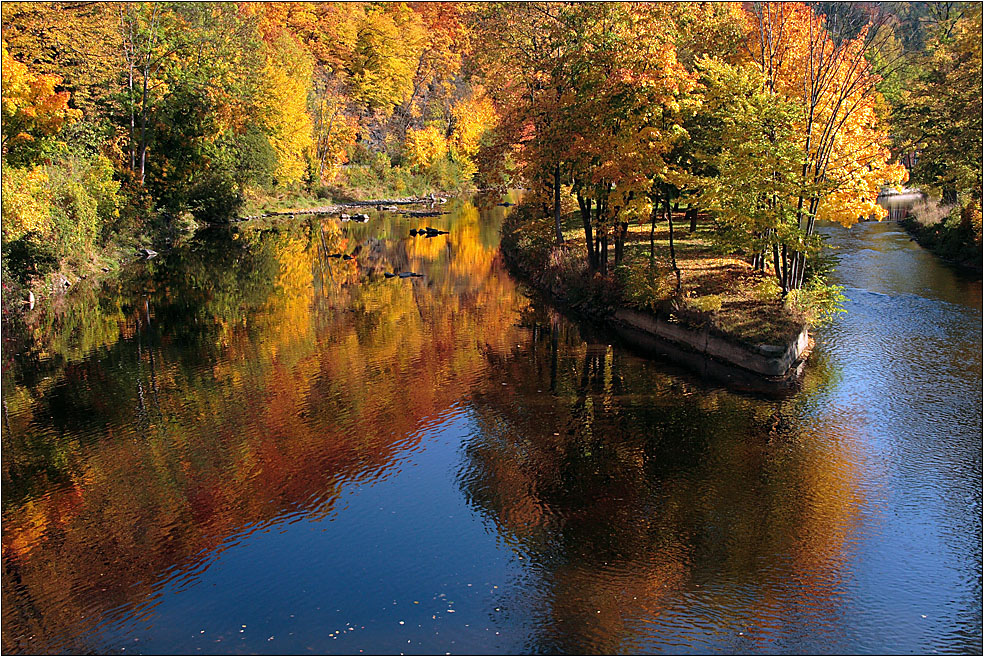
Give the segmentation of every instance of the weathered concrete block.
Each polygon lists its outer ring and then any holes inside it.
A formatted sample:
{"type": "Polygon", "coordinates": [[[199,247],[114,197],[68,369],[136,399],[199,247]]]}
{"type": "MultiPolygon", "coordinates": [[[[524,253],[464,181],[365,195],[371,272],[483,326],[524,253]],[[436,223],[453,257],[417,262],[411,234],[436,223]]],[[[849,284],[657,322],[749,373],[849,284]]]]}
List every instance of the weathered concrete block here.
{"type": "Polygon", "coordinates": [[[765,376],[780,377],[787,375],[794,364],[809,344],[809,333],[805,325],[795,340],[783,345],[743,345],[714,334],[707,325],[696,330],[668,320],[664,317],[629,309],[617,309],[614,314],[614,320],[632,328],[665,340],[669,340],[697,353],[702,354],[765,376]]]}

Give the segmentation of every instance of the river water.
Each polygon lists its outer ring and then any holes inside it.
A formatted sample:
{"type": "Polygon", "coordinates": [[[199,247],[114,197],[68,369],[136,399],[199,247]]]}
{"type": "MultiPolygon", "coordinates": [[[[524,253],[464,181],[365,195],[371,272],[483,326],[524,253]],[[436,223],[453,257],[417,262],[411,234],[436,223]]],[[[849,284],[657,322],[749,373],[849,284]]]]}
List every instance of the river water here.
{"type": "Polygon", "coordinates": [[[779,400],[729,392],[671,365],[643,359],[557,313],[508,276],[496,248],[505,208],[453,201],[446,216],[417,221],[379,212],[365,225],[320,218],[209,230],[154,260],[135,263],[110,283],[78,289],[28,316],[25,339],[8,329],[3,339],[3,652],[365,654],[524,653],[978,653],[982,650],[982,283],[960,277],[914,243],[892,222],[823,229],[840,260],[833,277],[845,288],[847,313],[819,334],[801,391],[779,400]],[[437,238],[408,237],[408,228],[428,224],[450,232],[437,238]],[[393,270],[422,272],[422,278],[385,278],[393,270]]]}

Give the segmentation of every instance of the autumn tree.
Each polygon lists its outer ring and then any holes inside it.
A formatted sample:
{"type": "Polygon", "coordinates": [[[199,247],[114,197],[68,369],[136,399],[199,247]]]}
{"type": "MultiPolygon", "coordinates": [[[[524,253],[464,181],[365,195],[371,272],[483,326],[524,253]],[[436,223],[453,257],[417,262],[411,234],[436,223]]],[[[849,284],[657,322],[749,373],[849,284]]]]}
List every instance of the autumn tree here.
{"type": "Polygon", "coordinates": [[[29,65],[34,72],[61,78],[60,89],[70,93],[73,107],[82,111],[88,123],[106,119],[119,88],[121,61],[119,19],[114,3],[4,2],[2,8],[3,35],[9,51],[16,59],[29,65]]]}
{"type": "Polygon", "coordinates": [[[718,240],[730,248],[753,253],[753,266],[761,270],[771,256],[776,279],[783,291],[789,291],[789,253],[803,249],[802,237],[795,220],[799,197],[809,196],[802,179],[803,145],[797,137],[798,105],[767,89],[760,69],[752,65],[736,66],[706,58],[697,65],[701,73],[699,92],[700,106],[690,127],[699,166],[691,169],[690,176],[681,177],[681,185],[692,185],[694,198],[716,218],[718,240]]]}
{"type": "Polygon", "coordinates": [[[880,79],[867,56],[873,44],[883,36],[884,19],[878,16],[868,17],[862,26],[827,23],[808,5],[797,3],[760,3],[751,9],[753,27],[749,36],[748,47],[753,59],[763,72],[767,89],[797,103],[800,110],[798,129],[804,154],[801,176],[808,191],[797,199],[796,224],[802,232],[804,248],[789,255],[787,280],[790,289],[801,288],[806,273],[807,249],[818,219],[834,220],[846,226],[868,216],[884,216],[885,212],[875,201],[883,185],[901,182],[905,174],[901,166],[891,164],[887,129],[881,118],[885,111],[884,102],[876,87],[880,79]]]}
{"type": "Polygon", "coordinates": [[[191,208],[205,218],[234,213],[245,181],[242,174],[251,171],[252,167],[238,168],[237,160],[258,161],[255,151],[270,147],[261,136],[268,131],[268,94],[263,73],[264,58],[255,17],[242,13],[232,4],[159,3],[121,7],[121,26],[126,32],[124,47],[128,51],[124,103],[130,127],[130,158],[136,180],[147,185],[168,210],[191,208]]]}
{"type": "Polygon", "coordinates": [[[4,42],[2,48],[2,148],[5,159],[10,154],[13,161],[27,162],[44,152],[48,139],[60,131],[66,122],[80,118],[81,112],[68,106],[70,93],[66,91],[55,91],[62,81],[60,76],[34,73],[25,65],[11,57],[4,42]]]}
{"type": "Polygon", "coordinates": [[[519,174],[533,187],[533,194],[544,203],[553,217],[555,238],[558,243],[563,241],[560,219],[561,209],[561,188],[565,175],[563,153],[574,132],[567,121],[575,117],[564,104],[566,100],[579,97],[573,87],[569,55],[578,53],[578,43],[583,37],[585,25],[571,32],[571,15],[582,8],[558,3],[494,3],[481,6],[474,19],[476,37],[481,44],[476,53],[477,62],[483,67],[486,78],[496,83],[488,88],[501,116],[499,140],[511,145],[520,166],[519,174]]]}
{"type": "Polygon", "coordinates": [[[909,148],[918,148],[919,155],[912,176],[928,191],[932,191],[952,203],[961,195],[979,204],[982,196],[981,187],[982,114],[982,60],[981,37],[982,31],[981,6],[975,5],[966,9],[948,30],[941,30],[923,57],[921,72],[912,88],[904,95],[895,120],[909,148]]]}

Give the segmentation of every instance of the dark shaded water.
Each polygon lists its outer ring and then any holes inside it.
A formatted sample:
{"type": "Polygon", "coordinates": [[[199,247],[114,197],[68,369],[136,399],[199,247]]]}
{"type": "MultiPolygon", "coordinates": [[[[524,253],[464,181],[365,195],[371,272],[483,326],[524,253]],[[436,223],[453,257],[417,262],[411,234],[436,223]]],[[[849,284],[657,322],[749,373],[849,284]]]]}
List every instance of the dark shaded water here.
{"type": "Polygon", "coordinates": [[[607,343],[527,295],[504,271],[496,249],[503,208],[481,211],[460,202],[449,216],[413,222],[382,213],[365,225],[297,221],[273,231],[246,226],[210,232],[156,260],[133,265],[118,282],[73,293],[31,318],[31,340],[5,342],[3,381],[3,652],[196,653],[880,653],[981,652],[982,339],[981,284],[958,278],[889,222],[827,231],[842,257],[836,275],[849,296],[848,313],[821,334],[801,393],[779,401],[734,394],[607,343]],[[357,261],[319,258],[320,225],[330,252],[359,252],[357,261]],[[451,230],[434,239],[404,237],[418,223],[451,230]],[[424,272],[422,279],[384,279],[392,269],[424,272]]]}

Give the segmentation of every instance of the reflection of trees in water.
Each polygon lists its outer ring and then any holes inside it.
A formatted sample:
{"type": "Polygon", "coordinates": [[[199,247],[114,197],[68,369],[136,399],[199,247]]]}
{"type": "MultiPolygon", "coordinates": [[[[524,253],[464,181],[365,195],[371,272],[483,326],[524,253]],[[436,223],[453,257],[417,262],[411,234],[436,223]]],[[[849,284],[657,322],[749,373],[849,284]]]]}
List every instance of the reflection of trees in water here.
{"type": "MultiPolygon", "coordinates": [[[[414,445],[420,424],[462,398],[485,363],[476,344],[498,354],[514,343],[513,310],[521,304],[509,279],[500,273],[492,250],[481,247],[480,223],[472,220],[441,241],[453,244],[453,269],[446,249],[414,256],[413,266],[436,267],[426,281],[386,281],[361,270],[362,262],[335,260],[335,281],[319,276],[317,221],[269,230],[214,230],[210,236],[145,264],[131,277],[103,288],[88,323],[101,328],[92,344],[76,344],[44,362],[46,378],[30,374],[30,367],[5,373],[4,400],[11,410],[3,436],[3,589],[5,650],[76,650],[94,623],[125,619],[167,581],[192,583],[232,536],[257,531],[289,513],[317,518],[332,514],[341,483],[378,477],[414,445]]],[[[406,254],[402,224],[326,232],[329,249],[348,252],[375,240],[381,268],[406,254]]],[[[55,318],[36,335],[38,354],[72,342],[58,331],[80,326],[55,318]]]]}
{"type": "Polygon", "coordinates": [[[837,616],[842,567],[857,508],[850,455],[814,439],[779,409],[790,403],[763,402],[696,387],[607,345],[584,341],[578,329],[550,314],[529,311],[525,319],[533,337],[528,349],[490,361],[494,373],[472,399],[481,430],[464,447],[465,461],[458,480],[470,503],[493,521],[504,539],[526,557],[526,578],[515,583],[505,606],[513,618],[529,618],[529,653],[612,652],[642,647],[649,641],[692,646],[694,635],[714,644],[714,634],[740,621],[751,639],[764,644],[788,622],[823,623],[837,616]],[[652,624],[662,625],[654,638],[652,624]]]}

